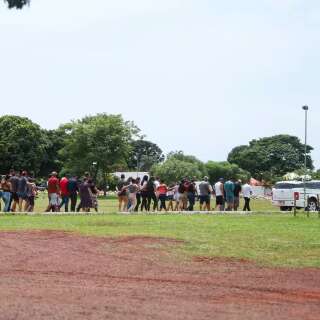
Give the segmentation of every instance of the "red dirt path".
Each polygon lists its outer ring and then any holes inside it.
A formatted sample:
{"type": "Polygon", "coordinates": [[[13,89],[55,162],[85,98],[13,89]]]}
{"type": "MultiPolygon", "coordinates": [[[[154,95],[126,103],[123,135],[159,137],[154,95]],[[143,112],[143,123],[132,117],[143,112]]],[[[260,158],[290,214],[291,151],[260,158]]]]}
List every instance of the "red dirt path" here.
{"type": "Polygon", "coordinates": [[[0,320],[34,319],[116,319],[162,319],[168,320],[209,319],[260,319],[291,319],[316,320],[320,319],[320,270],[312,269],[301,269],[289,270],[285,269],[263,268],[249,262],[223,259],[196,258],[192,261],[181,261],[169,253],[168,247],[179,244],[171,240],[138,237],[117,239],[86,237],[60,232],[1,232],[0,237],[0,320]]]}

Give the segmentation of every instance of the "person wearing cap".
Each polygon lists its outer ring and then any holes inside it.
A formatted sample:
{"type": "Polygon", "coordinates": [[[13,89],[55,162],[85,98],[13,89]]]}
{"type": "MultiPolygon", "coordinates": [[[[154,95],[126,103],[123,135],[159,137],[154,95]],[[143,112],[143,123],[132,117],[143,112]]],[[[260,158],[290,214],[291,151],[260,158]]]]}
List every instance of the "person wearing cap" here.
{"type": "Polygon", "coordinates": [[[213,191],[213,190],[209,182],[209,178],[206,176],[205,176],[199,186],[199,190],[200,194],[199,199],[200,197],[200,209],[202,212],[205,208],[208,211],[210,211],[211,207],[210,202],[211,204],[211,195],[213,191]]]}
{"type": "Polygon", "coordinates": [[[215,185],[216,203],[216,210],[219,209],[219,211],[224,211],[225,198],[224,195],[225,194],[224,189],[224,179],[222,178],[220,178],[218,182],[215,185]]]}

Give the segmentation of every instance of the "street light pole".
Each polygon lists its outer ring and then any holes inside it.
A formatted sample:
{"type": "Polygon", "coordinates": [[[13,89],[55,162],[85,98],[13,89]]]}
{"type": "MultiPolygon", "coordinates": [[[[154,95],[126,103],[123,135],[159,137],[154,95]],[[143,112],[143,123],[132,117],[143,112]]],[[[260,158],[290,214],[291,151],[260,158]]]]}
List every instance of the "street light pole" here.
{"type": "Polygon", "coordinates": [[[306,185],[307,167],[307,146],[308,128],[308,113],[309,107],[306,105],[301,108],[305,111],[305,154],[304,171],[304,206],[306,209],[308,205],[308,201],[306,207],[306,185]]]}

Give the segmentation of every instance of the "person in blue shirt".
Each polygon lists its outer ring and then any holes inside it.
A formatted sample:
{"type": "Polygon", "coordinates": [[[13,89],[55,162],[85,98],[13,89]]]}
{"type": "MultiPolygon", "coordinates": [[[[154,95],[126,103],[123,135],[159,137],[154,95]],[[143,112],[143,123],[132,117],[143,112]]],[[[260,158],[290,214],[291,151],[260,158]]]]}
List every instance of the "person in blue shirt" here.
{"type": "Polygon", "coordinates": [[[233,179],[231,179],[226,182],[225,181],[224,187],[226,195],[227,208],[226,211],[232,211],[234,206],[234,195],[235,185],[233,181],[233,179]]]}

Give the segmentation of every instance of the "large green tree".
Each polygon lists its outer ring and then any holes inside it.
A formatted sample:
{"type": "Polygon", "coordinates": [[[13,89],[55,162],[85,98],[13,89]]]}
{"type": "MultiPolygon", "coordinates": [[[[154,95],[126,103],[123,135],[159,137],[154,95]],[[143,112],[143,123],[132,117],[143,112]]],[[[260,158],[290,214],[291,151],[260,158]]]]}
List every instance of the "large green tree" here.
{"type": "Polygon", "coordinates": [[[189,163],[195,166],[201,174],[199,175],[203,176],[207,175],[207,170],[205,164],[200,160],[194,156],[192,155],[186,155],[182,152],[184,151],[173,151],[175,152],[170,152],[167,157],[167,159],[173,159],[188,163],[189,163]]]}
{"type": "Polygon", "coordinates": [[[66,128],[62,126],[55,130],[43,130],[46,137],[47,143],[45,149],[45,154],[42,161],[39,174],[43,177],[47,176],[50,172],[55,171],[61,172],[64,164],[63,160],[59,152],[65,147],[66,143],[66,139],[68,136],[66,128]]]}
{"type": "Polygon", "coordinates": [[[0,119],[0,172],[4,173],[8,172],[11,168],[18,170],[27,170],[30,172],[39,173],[42,162],[46,154],[46,149],[48,145],[47,137],[44,133],[40,126],[34,123],[29,119],[17,116],[2,116],[0,119]]]}
{"type": "MultiPolygon", "coordinates": [[[[275,177],[280,177],[289,172],[292,172],[303,167],[304,163],[304,144],[301,143],[298,137],[287,135],[278,135],[251,141],[248,145],[240,146],[233,149],[228,156],[228,162],[236,164],[241,168],[250,172],[254,178],[269,180],[275,177]]],[[[307,146],[307,165],[309,169],[313,169],[313,162],[310,154],[313,149],[311,146],[307,146]]]]}
{"type": "Polygon", "coordinates": [[[250,177],[250,173],[240,168],[239,167],[238,165],[229,163],[230,162],[220,162],[208,161],[210,162],[206,163],[206,168],[208,172],[209,179],[212,184],[216,182],[221,178],[223,178],[226,180],[233,178],[236,179],[240,179],[244,181],[248,180],[250,177]]]}
{"type": "Polygon", "coordinates": [[[19,9],[21,9],[26,5],[30,3],[30,0],[4,0],[7,4],[9,8],[10,9],[14,8],[19,9]]]}
{"type": "Polygon", "coordinates": [[[64,148],[59,152],[64,162],[64,169],[72,173],[81,174],[86,171],[91,171],[96,175],[101,170],[105,173],[112,171],[113,166],[117,164],[125,163],[131,150],[131,146],[132,138],[136,136],[139,131],[133,123],[124,121],[121,115],[99,114],[95,116],[89,116],[65,126],[64,126],[67,135],[64,148]]]}
{"type": "Polygon", "coordinates": [[[132,149],[129,155],[128,162],[127,160],[129,169],[133,170],[146,171],[150,171],[152,166],[159,163],[163,161],[165,157],[162,151],[159,146],[152,142],[141,139],[132,141],[131,145],[132,149]]]}
{"type": "Polygon", "coordinates": [[[151,168],[151,173],[156,176],[158,176],[163,179],[169,184],[174,183],[179,181],[184,177],[200,179],[202,177],[202,173],[196,164],[177,159],[173,157],[174,158],[169,158],[164,162],[160,164],[156,165],[151,168]]]}

